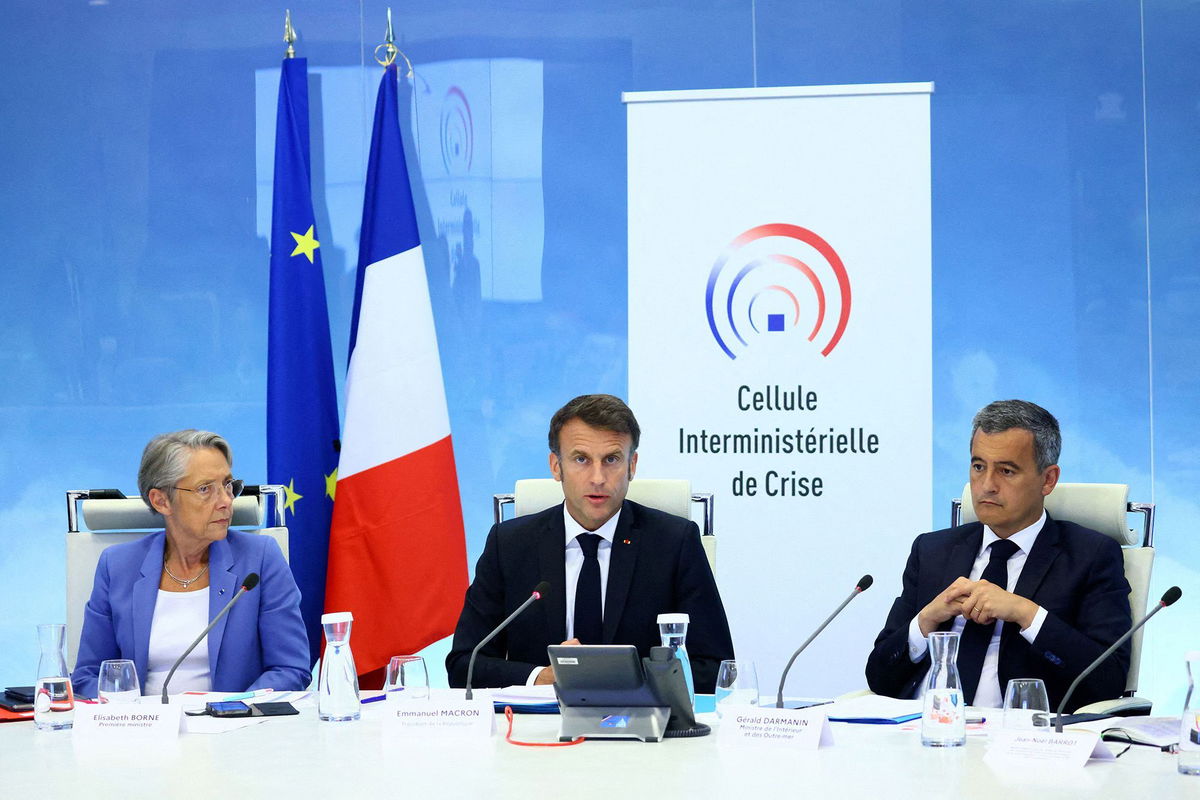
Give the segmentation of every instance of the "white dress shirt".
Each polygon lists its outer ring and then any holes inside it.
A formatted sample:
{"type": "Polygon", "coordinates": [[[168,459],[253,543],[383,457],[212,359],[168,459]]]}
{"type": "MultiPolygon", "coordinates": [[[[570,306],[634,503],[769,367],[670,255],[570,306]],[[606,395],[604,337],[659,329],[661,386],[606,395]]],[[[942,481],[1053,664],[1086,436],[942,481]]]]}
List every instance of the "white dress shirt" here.
{"type": "MultiPolygon", "coordinates": [[[[998,661],[1001,634],[1005,622],[997,620],[993,634],[986,651],[977,690],[972,705],[979,707],[1000,707],[1003,702],[1003,688],[999,686],[998,661]]],[[[1007,538],[1019,548],[1008,560],[1006,590],[1012,593],[1018,581],[1028,556],[1047,518],[1044,509],[1038,521],[1007,538]]],[[[990,545],[1001,539],[985,524],[980,548],[968,577],[973,581],[979,580],[990,559],[990,545]]],[[[914,663],[921,661],[928,649],[928,639],[921,634],[918,618],[914,617],[910,623],[908,640],[910,660],[914,663]]],[[[1032,644],[1049,613],[1040,605],[1032,623],[1028,628],[1020,631],[1020,635],[1032,644]]],[[[951,630],[961,634],[967,621],[960,615],[956,617],[951,630]]],[[[929,671],[918,684],[916,697],[924,697],[929,671]]]]}
{"type": "MultiPolygon", "coordinates": [[[[603,612],[607,591],[607,581],[613,540],[620,515],[620,509],[596,531],[588,531],[572,517],[564,502],[563,509],[565,536],[566,625],[566,639],[574,638],[574,607],[578,578],[584,562],[584,555],[577,538],[582,533],[593,533],[601,537],[597,551],[597,558],[600,570],[601,600],[601,608],[603,612]]],[[[536,667],[527,679],[527,684],[533,686],[543,667],[536,667]]]]}

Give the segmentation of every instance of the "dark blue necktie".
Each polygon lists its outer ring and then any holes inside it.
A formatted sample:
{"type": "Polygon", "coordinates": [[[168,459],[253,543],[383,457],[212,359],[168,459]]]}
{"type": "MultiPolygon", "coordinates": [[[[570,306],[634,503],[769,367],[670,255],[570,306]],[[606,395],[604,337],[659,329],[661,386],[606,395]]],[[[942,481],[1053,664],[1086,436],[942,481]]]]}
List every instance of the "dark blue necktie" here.
{"type": "MultiPolygon", "coordinates": [[[[988,645],[992,639],[997,620],[985,625],[967,620],[962,631],[957,663],[967,704],[973,703],[980,679],[982,668],[988,645]]],[[[997,540],[990,545],[990,559],[980,578],[1005,589],[1008,581],[1007,564],[1009,558],[1019,549],[1016,544],[1008,540],[997,540]]]]}
{"type": "Polygon", "coordinates": [[[601,536],[589,533],[581,533],[576,537],[582,550],[584,558],[576,586],[574,611],[574,635],[582,644],[601,644],[603,635],[603,617],[602,613],[600,568],[597,556],[601,536]]]}

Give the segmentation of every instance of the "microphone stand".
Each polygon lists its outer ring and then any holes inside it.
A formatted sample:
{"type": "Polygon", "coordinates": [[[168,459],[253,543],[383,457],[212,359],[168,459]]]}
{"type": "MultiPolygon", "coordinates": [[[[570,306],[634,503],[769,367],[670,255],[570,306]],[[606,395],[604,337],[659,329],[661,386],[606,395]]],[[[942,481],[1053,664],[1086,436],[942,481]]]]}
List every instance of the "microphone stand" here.
{"type": "Polygon", "coordinates": [[[1063,713],[1070,698],[1077,686],[1117,649],[1157,613],[1177,600],[1181,593],[1177,587],[1172,587],[1154,609],[1115,642],[1096,659],[1071,683],[1060,704],[1055,719],[1055,730],[1058,734],[1063,732],[1063,713]]]}
{"type": "Polygon", "coordinates": [[[472,686],[473,671],[477,655],[480,649],[489,642],[515,618],[537,600],[541,599],[542,595],[549,587],[548,582],[542,582],[526,600],[506,618],[490,633],[476,645],[472,651],[469,661],[465,692],[465,700],[473,700],[472,686]]]}
{"type": "Polygon", "coordinates": [[[172,666],[163,684],[161,699],[162,704],[169,704],[168,691],[169,684],[177,669],[187,657],[209,633],[217,623],[245,593],[254,588],[258,582],[258,575],[253,573],[248,576],[239,590],[201,633],[175,662],[172,666]]]}
{"type": "Polygon", "coordinates": [[[795,660],[828,625],[857,595],[869,588],[873,581],[872,576],[868,575],[863,577],[851,593],[808,638],[791,656],[784,670],[779,683],[777,694],[776,708],[783,709],[783,690],[787,675],[795,660]]]}

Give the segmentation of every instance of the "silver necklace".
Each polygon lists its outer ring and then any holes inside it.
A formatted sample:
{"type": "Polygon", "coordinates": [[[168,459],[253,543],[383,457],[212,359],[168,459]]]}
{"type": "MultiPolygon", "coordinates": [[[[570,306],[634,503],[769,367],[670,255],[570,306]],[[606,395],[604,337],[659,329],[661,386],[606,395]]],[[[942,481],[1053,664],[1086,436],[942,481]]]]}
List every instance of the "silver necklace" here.
{"type": "Polygon", "coordinates": [[[167,575],[173,580],[182,586],[185,590],[189,588],[192,583],[198,582],[208,570],[207,563],[196,576],[190,579],[183,579],[178,577],[172,573],[167,565],[166,559],[164,559],[163,568],[167,575]]]}

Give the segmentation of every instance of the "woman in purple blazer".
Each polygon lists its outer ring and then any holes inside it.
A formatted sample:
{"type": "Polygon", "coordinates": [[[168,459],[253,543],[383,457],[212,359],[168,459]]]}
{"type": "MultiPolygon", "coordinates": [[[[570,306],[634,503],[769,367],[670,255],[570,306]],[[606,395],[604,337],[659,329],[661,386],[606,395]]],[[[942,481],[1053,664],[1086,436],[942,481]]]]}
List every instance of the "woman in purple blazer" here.
{"type": "Polygon", "coordinates": [[[174,661],[234,595],[251,572],[260,575],[259,587],[247,592],[176,671],[169,688],[174,693],[188,690],[234,692],[259,689],[302,690],[310,683],[309,645],[299,608],[300,592],[277,544],[269,537],[228,530],[234,501],[243,484],[231,477],[232,449],[222,437],[210,432],[185,430],[154,437],[143,452],[138,481],[143,500],[163,518],[165,530],[103,551],[97,567],[93,591],[86,607],[77,664],[71,678],[77,695],[96,696],[99,665],[104,659],[127,658],[134,662],[144,695],[158,694],[174,661]]]}

